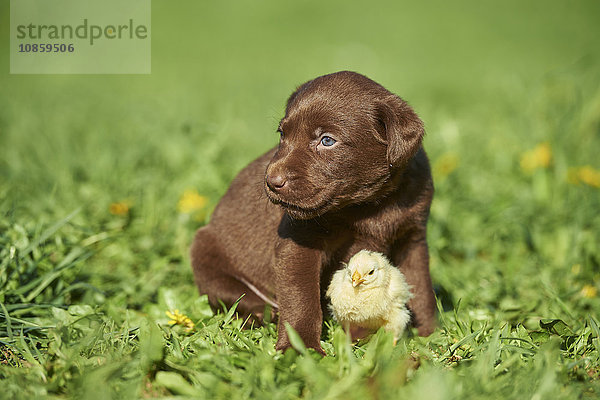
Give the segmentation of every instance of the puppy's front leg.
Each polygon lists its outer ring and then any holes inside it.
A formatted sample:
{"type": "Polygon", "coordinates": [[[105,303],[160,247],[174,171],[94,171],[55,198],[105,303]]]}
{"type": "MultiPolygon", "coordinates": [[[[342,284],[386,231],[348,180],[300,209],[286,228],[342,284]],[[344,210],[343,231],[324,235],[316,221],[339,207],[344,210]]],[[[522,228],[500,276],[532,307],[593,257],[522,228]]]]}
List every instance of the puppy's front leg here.
{"type": "Polygon", "coordinates": [[[427,336],[431,334],[436,326],[436,318],[435,314],[436,306],[429,269],[429,259],[427,243],[424,232],[414,234],[405,238],[402,244],[397,244],[394,248],[392,255],[392,259],[399,268],[406,278],[407,283],[412,287],[413,298],[409,301],[408,305],[413,314],[414,319],[413,324],[418,330],[419,336],[427,336]]]}
{"type": "Polygon", "coordinates": [[[285,326],[286,321],[297,331],[307,347],[312,348],[324,355],[325,354],[320,345],[320,340],[322,324],[322,314],[320,302],[320,283],[321,255],[319,251],[301,245],[290,239],[285,239],[277,247],[277,261],[275,266],[276,290],[277,301],[279,306],[278,339],[276,346],[277,350],[284,350],[291,347],[285,326]]]}

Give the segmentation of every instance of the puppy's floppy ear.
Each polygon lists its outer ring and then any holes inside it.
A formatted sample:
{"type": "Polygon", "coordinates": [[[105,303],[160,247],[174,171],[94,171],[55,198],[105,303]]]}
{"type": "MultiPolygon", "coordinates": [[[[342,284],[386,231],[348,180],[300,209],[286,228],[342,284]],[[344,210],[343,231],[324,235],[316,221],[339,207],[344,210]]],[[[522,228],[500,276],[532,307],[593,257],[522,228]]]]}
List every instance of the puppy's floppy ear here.
{"type": "Polygon", "coordinates": [[[378,123],[378,132],[382,141],[387,144],[387,158],[390,165],[395,168],[404,166],[417,151],[421,145],[424,134],[423,123],[410,106],[404,101],[396,95],[392,95],[377,101],[376,108],[378,123]]]}

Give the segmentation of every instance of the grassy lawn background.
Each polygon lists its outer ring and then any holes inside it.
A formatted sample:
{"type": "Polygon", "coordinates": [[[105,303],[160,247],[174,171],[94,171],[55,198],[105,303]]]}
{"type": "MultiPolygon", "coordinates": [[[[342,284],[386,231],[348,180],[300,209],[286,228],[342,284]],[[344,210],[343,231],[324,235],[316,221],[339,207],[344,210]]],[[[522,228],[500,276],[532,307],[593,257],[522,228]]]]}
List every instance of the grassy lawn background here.
{"type": "Polygon", "coordinates": [[[8,1],[0,5],[0,237],[0,397],[119,398],[187,396],[201,398],[415,398],[438,399],[495,398],[597,398],[600,394],[600,251],[597,244],[600,231],[600,46],[600,5],[596,2],[432,2],[426,4],[390,2],[375,5],[337,1],[325,2],[152,2],[152,74],[147,76],[42,76],[8,75],[8,1]],[[226,312],[214,316],[193,284],[187,251],[194,231],[204,222],[238,170],[277,143],[275,129],[287,97],[296,86],[315,76],[344,69],[362,72],[409,101],[427,124],[425,145],[434,168],[436,191],[429,227],[432,274],[440,304],[440,328],[428,339],[409,334],[396,348],[382,331],[368,343],[352,347],[338,327],[327,321],[322,344],[330,356],[322,359],[296,344],[300,354],[274,352],[275,325],[240,330],[242,323],[226,312]],[[178,310],[192,321],[180,318],[174,327],[165,312],[178,310]]]}

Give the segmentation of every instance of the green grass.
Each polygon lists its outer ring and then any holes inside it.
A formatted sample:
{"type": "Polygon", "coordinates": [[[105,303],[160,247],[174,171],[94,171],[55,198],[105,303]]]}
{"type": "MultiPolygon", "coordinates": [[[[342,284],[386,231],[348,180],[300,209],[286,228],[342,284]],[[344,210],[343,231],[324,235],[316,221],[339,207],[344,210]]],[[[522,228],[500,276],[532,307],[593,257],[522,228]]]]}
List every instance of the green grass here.
{"type": "Polygon", "coordinates": [[[273,398],[555,399],[596,398],[600,395],[600,189],[591,185],[569,183],[573,168],[588,165],[600,171],[600,52],[597,2],[557,3],[541,2],[436,2],[426,5],[392,3],[379,7],[337,0],[325,3],[313,1],[282,4],[268,1],[223,3],[153,1],[152,75],[146,76],[8,76],[8,1],[0,6],[1,65],[0,97],[0,398],[273,398]],[[380,331],[368,342],[352,346],[336,324],[325,322],[323,346],[329,356],[322,359],[296,342],[296,352],[275,353],[276,327],[272,324],[245,330],[229,311],[213,315],[193,284],[187,251],[191,239],[240,169],[276,143],[275,129],[287,95],[304,80],[344,68],[367,74],[410,102],[427,124],[425,145],[434,166],[436,190],[429,226],[432,275],[439,298],[439,328],[428,339],[409,334],[394,348],[388,335],[380,331]],[[547,142],[552,152],[550,165],[528,172],[519,167],[523,154],[547,142]],[[186,189],[195,189],[209,200],[199,214],[180,213],[176,205],[186,189]],[[193,330],[171,325],[165,312],[178,309],[196,324],[193,330]],[[110,205],[127,201],[131,209],[123,215],[110,214],[110,205]]]}

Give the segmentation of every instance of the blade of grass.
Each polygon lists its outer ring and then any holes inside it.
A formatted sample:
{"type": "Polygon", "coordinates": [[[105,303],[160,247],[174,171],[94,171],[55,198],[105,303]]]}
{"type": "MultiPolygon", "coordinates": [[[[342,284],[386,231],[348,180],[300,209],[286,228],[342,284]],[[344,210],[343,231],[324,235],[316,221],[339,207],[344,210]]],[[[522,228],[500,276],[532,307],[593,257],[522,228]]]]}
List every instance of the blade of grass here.
{"type": "Polygon", "coordinates": [[[42,243],[46,241],[50,237],[66,224],[81,211],[81,208],[78,208],[64,218],[53,225],[47,229],[35,240],[26,247],[24,251],[19,256],[24,257],[27,255],[42,243]]]}
{"type": "Polygon", "coordinates": [[[481,330],[476,331],[464,337],[456,343],[450,347],[450,354],[453,354],[456,350],[457,349],[464,344],[470,341],[483,332],[482,328],[481,330]]]}
{"type": "Polygon", "coordinates": [[[37,296],[56,279],[68,269],[74,266],[79,262],[83,261],[91,256],[93,252],[84,252],[81,248],[77,248],[72,251],[69,254],[59,265],[56,269],[44,275],[41,281],[34,290],[29,293],[25,298],[25,302],[30,302],[37,296]]]}
{"type": "Polygon", "coordinates": [[[224,317],[223,322],[223,326],[228,325],[231,321],[233,318],[235,314],[235,312],[239,303],[244,296],[243,294],[239,299],[237,299],[235,303],[231,306],[227,313],[224,317]]]}
{"type": "Polygon", "coordinates": [[[6,323],[7,333],[10,340],[13,341],[13,337],[12,326],[11,318],[4,304],[0,302],[0,306],[2,309],[6,323]]]}
{"type": "Polygon", "coordinates": [[[296,331],[290,324],[286,322],[285,327],[290,343],[295,350],[299,353],[303,355],[307,355],[307,349],[303,341],[300,336],[296,331]]]}

